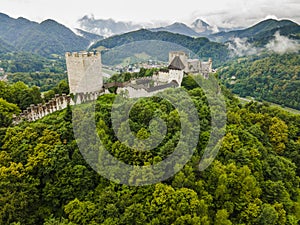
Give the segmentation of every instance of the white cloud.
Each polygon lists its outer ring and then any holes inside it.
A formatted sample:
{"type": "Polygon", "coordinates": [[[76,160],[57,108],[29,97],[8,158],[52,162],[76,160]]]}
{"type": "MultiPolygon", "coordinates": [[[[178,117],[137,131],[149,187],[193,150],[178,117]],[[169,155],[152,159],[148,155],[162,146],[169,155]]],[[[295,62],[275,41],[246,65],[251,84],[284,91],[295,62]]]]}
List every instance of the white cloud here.
{"type": "Polygon", "coordinates": [[[275,38],[269,42],[266,46],[266,49],[270,51],[272,51],[279,54],[290,53],[297,53],[299,50],[300,52],[300,45],[299,41],[296,40],[292,40],[287,37],[283,36],[281,36],[279,32],[276,32],[274,36],[275,38]]]}
{"type": "Polygon", "coordinates": [[[1,0],[1,7],[0,11],[14,17],[22,16],[29,19],[41,21],[50,18],[54,19],[69,26],[73,26],[79,18],[85,15],[94,14],[96,18],[106,19],[112,18],[118,21],[150,22],[155,21],[166,21],[170,22],[181,21],[188,23],[197,18],[202,18],[210,24],[222,27],[235,27],[252,25],[263,19],[268,15],[274,15],[280,18],[289,18],[300,23],[300,16],[299,12],[300,2],[297,0],[254,0],[250,1],[232,0],[212,0],[208,1],[188,0],[181,2],[170,0],[154,0],[148,1],[128,0],[124,1],[116,0],[103,1],[99,0],[87,0],[83,1],[59,0],[1,0]]]}
{"type": "Polygon", "coordinates": [[[292,40],[285,36],[281,36],[279,32],[274,33],[274,39],[273,39],[267,44],[263,47],[261,48],[255,47],[250,43],[248,42],[246,38],[232,38],[227,44],[228,48],[230,49],[233,54],[232,56],[240,56],[238,57],[245,56],[259,54],[263,52],[273,52],[279,54],[292,53],[296,53],[300,51],[300,42],[297,40],[292,40]]]}
{"type": "Polygon", "coordinates": [[[260,51],[261,53],[261,49],[255,47],[251,44],[248,42],[246,38],[234,38],[229,42],[227,43],[228,47],[232,52],[234,55],[232,56],[242,56],[258,54],[260,51]]]}

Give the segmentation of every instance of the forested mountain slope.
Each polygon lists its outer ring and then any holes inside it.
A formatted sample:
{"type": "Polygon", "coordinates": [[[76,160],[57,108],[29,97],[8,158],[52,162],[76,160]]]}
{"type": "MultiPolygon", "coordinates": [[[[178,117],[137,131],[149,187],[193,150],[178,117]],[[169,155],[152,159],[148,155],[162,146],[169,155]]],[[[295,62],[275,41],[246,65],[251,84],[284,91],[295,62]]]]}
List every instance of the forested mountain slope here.
{"type": "Polygon", "coordinates": [[[78,51],[85,50],[88,46],[90,42],[86,39],[80,36],[76,35],[73,31],[61,24],[53,20],[46,20],[40,23],[34,22],[21,17],[16,19],[12,18],[5,14],[0,13],[0,38],[4,41],[9,45],[14,46],[14,50],[29,52],[45,56],[49,56],[51,54],[63,54],[67,51],[78,51]]]}
{"type": "Polygon", "coordinates": [[[250,96],[255,98],[258,100],[264,100],[297,109],[300,109],[300,58],[299,54],[284,54],[282,55],[274,54],[272,55],[265,55],[261,57],[255,56],[236,60],[233,62],[229,63],[224,67],[218,71],[218,75],[224,84],[235,93],[243,97],[250,96]]]}
{"type": "MultiPolygon", "coordinates": [[[[24,123],[14,127],[0,128],[0,223],[4,225],[9,224],[76,224],[80,225],[95,224],[211,224],[297,224],[300,220],[299,178],[300,174],[300,117],[269,106],[252,103],[243,106],[227,91],[223,90],[227,100],[227,123],[226,134],[217,157],[210,167],[200,173],[198,165],[209,136],[210,126],[210,109],[207,104],[207,97],[194,81],[192,76],[185,78],[183,83],[198,110],[201,127],[198,146],[190,162],[172,178],[157,184],[141,187],[131,187],[114,183],[101,177],[87,165],[78,148],[72,132],[72,113],[70,108],[50,115],[33,123],[24,123]]],[[[157,148],[144,152],[130,149],[118,141],[111,126],[110,110],[116,95],[110,94],[99,97],[96,109],[96,125],[98,134],[111,154],[123,161],[135,165],[158,162],[171,153],[178,142],[181,127],[177,111],[168,101],[155,97],[138,101],[132,109],[129,122],[134,133],[141,138],[147,138],[149,121],[154,115],[159,115],[166,123],[168,127],[167,136],[157,148]]],[[[177,90],[168,90],[170,96],[175,96],[177,90]]],[[[186,99],[177,99],[183,103],[186,99]]],[[[0,100],[0,106],[5,105],[0,100]]],[[[2,111],[7,108],[0,107],[2,111]]]]}
{"type": "Polygon", "coordinates": [[[228,50],[227,46],[219,43],[209,41],[209,39],[205,38],[195,38],[179,34],[175,34],[164,31],[153,32],[148,30],[143,29],[138,31],[130,32],[125,34],[119,35],[114,36],[100,41],[91,46],[90,49],[96,49],[100,47],[104,47],[110,49],[131,43],[145,41],[153,41],[153,40],[166,42],[170,42],[184,47],[191,51],[199,57],[203,59],[213,58],[214,62],[217,64],[224,62],[229,59],[230,55],[230,51],[228,50]]]}

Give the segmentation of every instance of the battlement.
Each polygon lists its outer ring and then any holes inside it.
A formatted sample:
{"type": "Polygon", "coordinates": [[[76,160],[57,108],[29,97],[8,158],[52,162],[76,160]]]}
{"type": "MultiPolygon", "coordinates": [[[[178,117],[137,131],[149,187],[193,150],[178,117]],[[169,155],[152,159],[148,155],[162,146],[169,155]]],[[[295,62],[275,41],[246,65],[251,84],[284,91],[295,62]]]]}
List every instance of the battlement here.
{"type": "Polygon", "coordinates": [[[99,96],[104,94],[104,92],[90,92],[88,93],[78,93],[71,97],[72,96],[64,94],[60,95],[56,94],[55,97],[50,100],[44,104],[39,103],[41,104],[36,105],[32,104],[18,116],[13,117],[13,124],[18,124],[23,121],[28,121],[30,122],[35,121],[44,117],[50,114],[64,109],[69,105],[78,105],[83,103],[97,100],[99,96]]]}
{"type": "Polygon", "coordinates": [[[68,74],[68,78],[70,90],[70,92],[74,94],[79,93],[93,92],[100,91],[102,88],[103,84],[102,69],[101,56],[100,52],[87,52],[81,51],[83,52],[72,52],[74,53],[67,52],[65,55],[68,74]]]}
{"type": "Polygon", "coordinates": [[[100,56],[100,52],[87,52],[84,51],[80,52],[71,52],[73,53],[68,52],[65,54],[66,58],[69,57],[67,58],[72,57],[79,57],[77,58],[83,57],[81,58],[86,57],[98,57],[100,56]]]}

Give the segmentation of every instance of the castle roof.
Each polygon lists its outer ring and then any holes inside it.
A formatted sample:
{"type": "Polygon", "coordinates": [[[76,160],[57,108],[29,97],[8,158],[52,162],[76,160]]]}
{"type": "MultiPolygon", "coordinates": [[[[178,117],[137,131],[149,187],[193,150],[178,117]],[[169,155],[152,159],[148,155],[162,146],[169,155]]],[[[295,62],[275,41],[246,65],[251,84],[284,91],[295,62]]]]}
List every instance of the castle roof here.
{"type": "Polygon", "coordinates": [[[170,69],[179,70],[183,70],[185,67],[179,56],[175,56],[174,58],[168,67],[170,69]]]}

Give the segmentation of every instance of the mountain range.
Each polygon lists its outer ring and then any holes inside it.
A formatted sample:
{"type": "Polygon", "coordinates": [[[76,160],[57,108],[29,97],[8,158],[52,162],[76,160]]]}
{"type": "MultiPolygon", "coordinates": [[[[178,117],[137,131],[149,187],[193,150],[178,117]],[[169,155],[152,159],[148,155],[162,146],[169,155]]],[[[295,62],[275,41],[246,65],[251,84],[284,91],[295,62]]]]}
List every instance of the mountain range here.
{"type": "Polygon", "coordinates": [[[53,20],[49,19],[39,23],[21,17],[16,19],[12,18],[5,14],[0,13],[0,53],[12,51],[29,52],[44,56],[55,54],[63,54],[68,51],[80,51],[88,49],[99,49],[100,46],[110,49],[134,42],[155,40],[177,44],[189,49],[200,57],[211,57],[218,61],[223,61],[228,59],[228,51],[227,47],[224,43],[236,38],[244,39],[256,46],[265,46],[270,40],[274,39],[274,34],[279,33],[287,38],[298,40],[300,39],[300,26],[295,22],[288,20],[276,20],[270,19],[262,21],[251,27],[243,29],[230,31],[225,31],[220,28],[211,26],[205,22],[199,19],[195,20],[190,26],[182,23],[176,23],[163,27],[148,29],[139,29],[140,25],[136,25],[130,22],[116,22],[112,19],[108,20],[97,20],[92,17],[84,16],[80,21],[80,28],[71,30],[71,29],[53,20]],[[100,35],[102,31],[108,33],[114,33],[118,32],[121,34],[105,38],[105,35],[100,35]],[[128,32],[130,29],[135,31],[128,32]]]}
{"type": "Polygon", "coordinates": [[[75,34],[72,30],[57,22],[49,19],[44,21],[40,23],[34,22],[27,19],[21,17],[16,19],[12,18],[5,14],[0,13],[0,46],[2,50],[1,44],[2,45],[12,51],[16,50],[19,51],[30,52],[44,56],[51,54],[61,54],[67,51],[77,51],[85,49],[89,46],[90,42],[90,38],[83,37],[75,34]]]}
{"type": "Polygon", "coordinates": [[[138,30],[143,28],[148,29],[152,31],[167,31],[173,33],[183,34],[183,35],[196,37],[205,36],[209,35],[213,33],[221,30],[222,31],[226,29],[212,26],[200,19],[195,20],[191,25],[187,25],[183,23],[178,22],[165,26],[160,26],[158,27],[151,23],[145,24],[136,24],[132,22],[124,22],[120,21],[116,22],[115,20],[111,19],[96,19],[92,16],[87,16],[87,15],[78,20],[78,22],[80,29],[103,36],[108,37],[129,32],[138,30]]]}
{"type": "Polygon", "coordinates": [[[214,34],[209,35],[209,39],[220,42],[225,42],[230,40],[234,38],[246,38],[248,42],[253,42],[260,46],[267,44],[273,37],[276,32],[280,32],[280,35],[286,36],[290,38],[296,39],[300,38],[299,33],[300,35],[300,26],[296,23],[292,21],[288,20],[280,20],[268,19],[258,23],[251,27],[245,29],[226,32],[221,32],[214,34]]]}
{"type": "Polygon", "coordinates": [[[117,22],[112,19],[106,19],[108,20],[102,19],[96,19],[92,16],[88,16],[86,15],[77,21],[80,28],[81,29],[87,31],[87,32],[96,34],[102,36],[107,37],[119,34],[121,34],[136,30],[143,28],[143,26],[141,25],[135,24],[131,22],[121,22],[123,21],[117,22]]]}
{"type": "Polygon", "coordinates": [[[79,20],[79,26],[85,31],[102,35],[108,37],[126,33],[144,28],[154,32],[165,31],[192,37],[208,37],[210,40],[220,42],[227,42],[234,38],[245,38],[250,42],[255,42],[261,45],[264,45],[273,38],[274,34],[277,32],[284,36],[296,38],[299,31],[299,25],[293,21],[287,20],[279,20],[269,19],[259,22],[251,27],[247,28],[226,29],[210,25],[201,19],[197,19],[189,25],[178,22],[165,26],[153,27],[153,24],[147,24],[141,25],[130,22],[117,22],[112,19],[105,20],[101,19],[96,19],[92,16],[85,16],[79,20]]]}
{"type": "MultiPolygon", "coordinates": [[[[170,32],[164,31],[153,31],[142,29],[141,30],[130,32],[120,35],[116,35],[112,37],[101,40],[97,42],[90,47],[90,50],[107,49],[106,51],[110,51],[125,45],[132,44],[130,48],[125,49],[131,49],[132,54],[141,54],[147,52],[148,46],[150,43],[153,48],[153,53],[159,52],[159,49],[167,49],[171,42],[172,43],[182,47],[188,49],[199,57],[206,60],[210,57],[214,59],[214,62],[218,64],[223,62],[229,59],[230,53],[226,45],[221,43],[211,42],[208,38],[202,37],[196,38],[179,34],[175,34],[170,32]],[[154,43],[151,41],[157,41],[154,43]],[[131,43],[136,43],[134,45],[131,43]],[[141,45],[141,41],[143,44],[141,45]]],[[[154,57],[159,57],[156,55],[151,55],[154,57]]],[[[126,55],[122,53],[121,55],[126,55]]],[[[174,49],[177,50],[178,48],[174,49]]]]}

